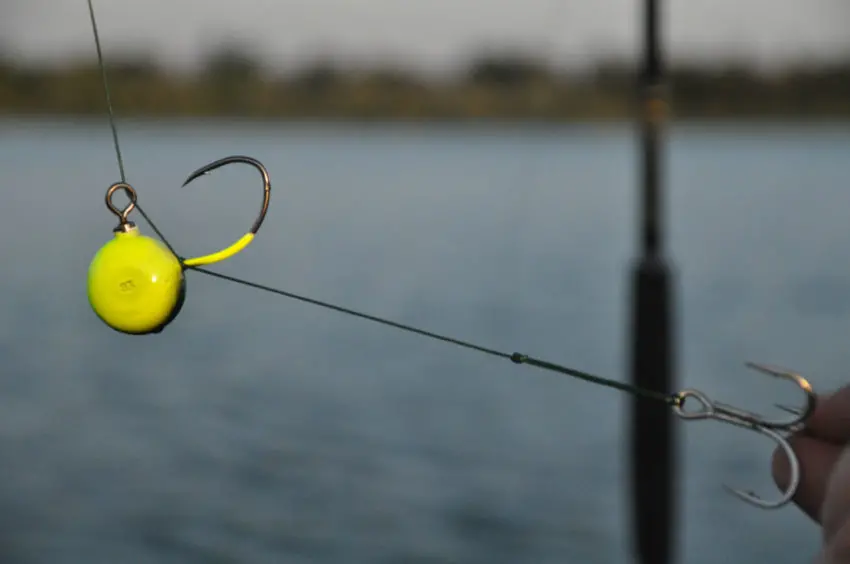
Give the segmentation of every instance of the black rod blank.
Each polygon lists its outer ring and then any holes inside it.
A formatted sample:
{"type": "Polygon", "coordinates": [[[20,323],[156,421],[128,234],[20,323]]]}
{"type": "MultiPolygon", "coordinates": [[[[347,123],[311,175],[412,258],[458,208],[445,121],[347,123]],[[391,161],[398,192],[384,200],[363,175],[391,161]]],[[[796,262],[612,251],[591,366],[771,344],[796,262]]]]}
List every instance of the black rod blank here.
{"type": "MultiPolygon", "coordinates": [[[[640,387],[663,393],[672,393],[674,389],[674,323],[672,307],[673,272],[664,255],[664,236],[661,159],[662,155],[662,125],[666,108],[663,89],[663,66],[659,33],[659,1],[645,0],[643,28],[644,42],[643,63],[638,82],[640,102],[641,173],[639,225],[639,255],[632,272],[631,367],[631,382],[640,387]]],[[[629,420],[632,452],[632,511],[635,551],[638,562],[645,564],[667,564],[672,561],[675,551],[676,437],[674,431],[672,410],[666,404],[634,396],[629,420]]]]}

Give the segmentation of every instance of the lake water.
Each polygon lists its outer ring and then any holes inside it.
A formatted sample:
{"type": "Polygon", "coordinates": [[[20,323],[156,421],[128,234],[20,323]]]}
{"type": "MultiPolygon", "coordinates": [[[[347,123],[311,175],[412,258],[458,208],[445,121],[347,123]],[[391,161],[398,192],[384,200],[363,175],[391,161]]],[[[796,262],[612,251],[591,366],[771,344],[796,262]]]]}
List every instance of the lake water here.
{"type": "MultiPolygon", "coordinates": [[[[84,293],[87,264],[116,224],[102,197],[118,174],[106,122],[0,121],[0,236],[3,364],[0,397],[0,561],[11,563],[497,563],[630,562],[625,398],[618,393],[189,272],[187,302],[179,318],[160,336],[128,337],[109,330],[91,312],[84,293]]],[[[274,185],[269,215],[255,243],[217,270],[508,351],[519,351],[610,377],[627,379],[628,270],[635,251],[636,137],[630,125],[551,127],[350,126],[119,122],[129,181],[137,188],[142,205],[183,255],[208,253],[239,237],[252,222],[261,198],[257,173],[246,166],[230,166],[182,190],[177,188],[194,168],[229,154],[250,154],[268,165],[274,185]]],[[[797,400],[792,389],[759,378],[742,366],[749,359],[800,370],[821,391],[844,384],[850,364],[850,126],[682,126],[669,134],[669,250],[677,267],[679,385],[757,409],[797,400]]],[[[681,423],[680,563],[810,561],[819,546],[819,530],[794,508],[764,513],[721,493],[723,481],[775,495],[769,472],[770,444],[762,437],[715,423],[681,423]]]]}

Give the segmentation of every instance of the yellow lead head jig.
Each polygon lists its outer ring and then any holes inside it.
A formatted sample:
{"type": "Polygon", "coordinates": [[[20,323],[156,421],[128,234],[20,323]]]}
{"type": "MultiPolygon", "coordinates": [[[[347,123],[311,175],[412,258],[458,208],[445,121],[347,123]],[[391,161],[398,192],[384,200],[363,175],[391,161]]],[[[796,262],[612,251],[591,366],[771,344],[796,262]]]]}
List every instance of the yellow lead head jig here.
{"type": "Polygon", "coordinates": [[[268,172],[260,162],[250,157],[236,156],[218,160],[194,171],[182,185],[185,186],[197,178],[227,164],[236,163],[250,164],[260,171],[264,185],[263,205],[259,216],[249,232],[232,245],[220,251],[199,257],[188,259],[180,259],[162,242],[141,234],[137,226],[127,218],[137,206],[137,193],[127,182],[114,183],[106,192],[106,207],[119,218],[120,224],[114,229],[115,237],[98,250],[91,263],[88,272],[88,298],[91,306],[100,319],[117,331],[130,334],[159,333],[177,317],[185,299],[186,287],[184,271],[188,268],[220,262],[240,252],[252,242],[264,219],[268,209],[271,185],[268,172]],[[113,194],[122,189],[131,200],[124,209],[118,209],[112,202],[113,194]]]}

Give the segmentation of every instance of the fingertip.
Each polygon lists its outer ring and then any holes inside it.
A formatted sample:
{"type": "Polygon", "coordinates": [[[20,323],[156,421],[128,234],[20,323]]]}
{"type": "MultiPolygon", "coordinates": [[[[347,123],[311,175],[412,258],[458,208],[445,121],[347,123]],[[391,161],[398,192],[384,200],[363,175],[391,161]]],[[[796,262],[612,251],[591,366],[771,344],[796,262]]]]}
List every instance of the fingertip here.
{"type": "Polygon", "coordinates": [[[850,563],[850,522],[847,522],[835,532],[825,538],[821,559],[817,564],[846,564],[850,563]]]}
{"type": "Polygon", "coordinates": [[[821,522],[823,529],[824,540],[842,548],[846,556],[850,556],[850,491],[847,487],[847,480],[850,475],[850,449],[844,448],[832,466],[825,491],[825,496],[821,513],[821,522]]]}
{"type": "Polygon", "coordinates": [[[850,395],[850,386],[845,386],[832,393],[818,395],[816,408],[804,426],[806,434],[837,444],[843,444],[850,441],[850,395]]]}

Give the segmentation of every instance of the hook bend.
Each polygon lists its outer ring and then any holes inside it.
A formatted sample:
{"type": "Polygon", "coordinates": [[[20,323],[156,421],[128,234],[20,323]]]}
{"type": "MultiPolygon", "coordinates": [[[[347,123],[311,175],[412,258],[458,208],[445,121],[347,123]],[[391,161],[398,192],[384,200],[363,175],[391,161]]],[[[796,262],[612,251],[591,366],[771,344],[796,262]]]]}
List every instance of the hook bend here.
{"type": "Polygon", "coordinates": [[[779,509],[791,501],[795,495],[800,485],[801,475],[799,459],[786,438],[781,435],[776,431],[766,427],[756,426],[751,429],[772,439],[782,451],[788,460],[790,472],[789,482],[778,499],[771,501],[766,501],[754,492],[731,487],[723,483],[724,490],[749,504],[764,509],[779,509]]]}

